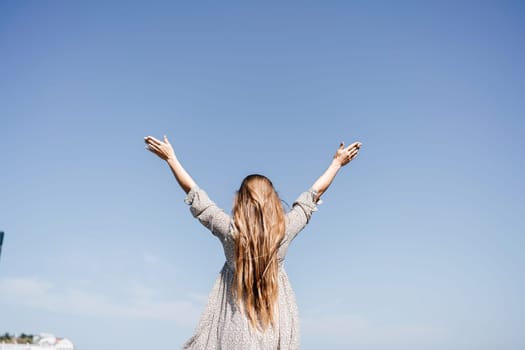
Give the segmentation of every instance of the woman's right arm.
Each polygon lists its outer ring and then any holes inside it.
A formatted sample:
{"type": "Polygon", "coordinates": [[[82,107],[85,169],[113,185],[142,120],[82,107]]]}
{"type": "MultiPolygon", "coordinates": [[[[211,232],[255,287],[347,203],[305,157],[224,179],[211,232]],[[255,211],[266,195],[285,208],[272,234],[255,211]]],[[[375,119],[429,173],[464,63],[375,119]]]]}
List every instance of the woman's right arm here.
{"type": "Polygon", "coordinates": [[[167,162],[172,172],[180,186],[187,194],[196,184],[195,182],[188,173],[183,167],[177,158],[173,149],[166,136],[164,136],[164,142],[160,141],[155,138],[151,136],[145,137],[146,148],[167,162]]]}
{"type": "Polygon", "coordinates": [[[193,216],[199,220],[203,225],[209,229],[218,237],[223,241],[229,232],[230,217],[210,199],[205,191],[199,188],[187,171],[183,167],[177,158],[173,149],[166,136],[164,136],[164,142],[158,140],[153,137],[149,136],[145,138],[146,148],[167,162],[180,187],[184,190],[187,195],[185,200],[186,204],[190,205],[190,210],[193,216]]]}

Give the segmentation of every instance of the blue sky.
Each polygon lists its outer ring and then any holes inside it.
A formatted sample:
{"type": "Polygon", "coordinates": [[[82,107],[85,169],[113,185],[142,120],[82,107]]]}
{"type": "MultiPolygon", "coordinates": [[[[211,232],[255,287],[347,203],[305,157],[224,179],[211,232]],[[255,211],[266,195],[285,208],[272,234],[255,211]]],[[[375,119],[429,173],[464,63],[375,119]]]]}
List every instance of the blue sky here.
{"type": "Polygon", "coordinates": [[[193,219],[183,201],[184,196],[164,163],[144,149],[143,136],[167,134],[184,166],[219,205],[230,211],[233,195],[243,177],[254,172],[269,176],[284,200],[289,204],[324,171],[340,141],[364,143],[359,157],[340,173],[311,222],[290,248],[286,265],[301,313],[302,349],[408,350],[413,349],[521,349],[525,348],[524,205],[525,53],[525,5],[518,1],[442,2],[391,1],[319,2],[129,2],[3,1],[0,6],[0,229],[6,232],[0,264],[0,332],[25,333],[51,332],[69,338],[82,350],[177,348],[190,337],[224,259],[219,242],[193,219]]]}

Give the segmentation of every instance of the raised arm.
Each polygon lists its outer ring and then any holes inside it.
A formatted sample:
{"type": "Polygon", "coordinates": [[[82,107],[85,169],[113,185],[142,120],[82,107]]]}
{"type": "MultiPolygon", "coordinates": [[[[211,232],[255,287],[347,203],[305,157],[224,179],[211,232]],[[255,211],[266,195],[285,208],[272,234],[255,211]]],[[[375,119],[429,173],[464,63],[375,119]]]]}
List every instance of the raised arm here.
{"type": "Polygon", "coordinates": [[[190,206],[190,210],[193,216],[197,219],[222,241],[226,239],[229,232],[230,224],[230,217],[209,198],[206,192],[198,187],[195,182],[181,164],[177,158],[173,149],[166,136],[164,136],[164,142],[158,140],[150,136],[144,138],[146,144],[146,148],[167,162],[172,172],[180,186],[187,194],[185,201],[190,206]]]}
{"type": "Polygon", "coordinates": [[[328,188],[337,174],[340,169],[347,164],[356,157],[360,148],[363,143],[355,142],[345,148],[343,141],[340,145],[335,154],[331,163],[324,173],[318,178],[312,186],[312,188],[317,194],[317,201],[321,196],[328,188]]]}
{"type": "Polygon", "coordinates": [[[146,149],[152,152],[167,162],[172,172],[180,186],[187,194],[196,184],[195,182],[188,173],[183,167],[177,158],[173,149],[166,136],[164,136],[164,142],[160,141],[155,138],[151,136],[146,136],[144,140],[146,144],[146,149]]]}
{"type": "Polygon", "coordinates": [[[356,157],[359,150],[362,144],[360,142],[356,142],[345,148],[343,142],[336,152],[331,163],[324,173],[319,177],[311,187],[311,191],[303,192],[294,203],[292,209],[286,214],[287,224],[287,229],[286,244],[289,244],[304,227],[308,223],[313,212],[317,210],[316,204],[321,196],[328,188],[332,182],[340,168],[347,164],[356,157]]]}

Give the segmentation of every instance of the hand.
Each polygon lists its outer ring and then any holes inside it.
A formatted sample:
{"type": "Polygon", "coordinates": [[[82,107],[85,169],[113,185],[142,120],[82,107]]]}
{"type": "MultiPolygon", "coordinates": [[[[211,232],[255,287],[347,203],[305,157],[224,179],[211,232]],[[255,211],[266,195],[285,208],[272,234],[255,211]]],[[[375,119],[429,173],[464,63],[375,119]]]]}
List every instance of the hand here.
{"type": "Polygon", "coordinates": [[[343,166],[347,164],[356,157],[360,148],[362,144],[362,143],[358,142],[354,142],[354,143],[345,148],[344,146],[344,142],[341,142],[340,146],[336,152],[334,156],[334,161],[335,161],[341,166],[343,166]]]}
{"type": "Polygon", "coordinates": [[[164,134],[164,142],[160,141],[153,137],[149,136],[145,137],[144,140],[146,144],[146,149],[150,151],[158,156],[163,160],[167,161],[171,158],[175,158],[175,154],[173,149],[166,136],[164,134]]]}

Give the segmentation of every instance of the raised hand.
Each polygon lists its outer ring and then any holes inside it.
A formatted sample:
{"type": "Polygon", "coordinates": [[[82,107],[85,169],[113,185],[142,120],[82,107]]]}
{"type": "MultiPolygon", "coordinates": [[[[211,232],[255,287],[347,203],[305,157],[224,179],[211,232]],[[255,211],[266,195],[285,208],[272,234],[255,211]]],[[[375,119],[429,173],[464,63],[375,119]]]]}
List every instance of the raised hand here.
{"type": "Polygon", "coordinates": [[[164,134],[164,142],[158,140],[152,136],[148,136],[143,139],[146,144],[146,149],[150,151],[158,156],[162,159],[166,161],[175,157],[174,151],[166,136],[164,134]]]}
{"type": "Polygon", "coordinates": [[[343,166],[347,164],[357,156],[362,143],[358,142],[355,142],[345,148],[344,143],[342,141],[334,156],[334,160],[338,162],[341,166],[343,166]]]}

